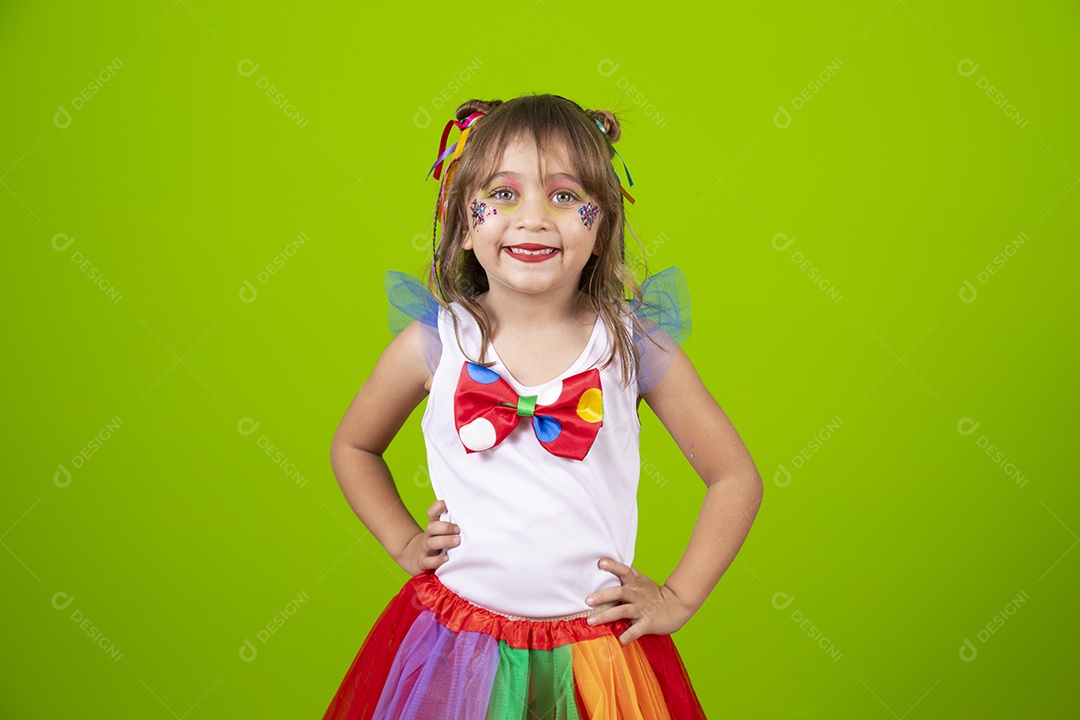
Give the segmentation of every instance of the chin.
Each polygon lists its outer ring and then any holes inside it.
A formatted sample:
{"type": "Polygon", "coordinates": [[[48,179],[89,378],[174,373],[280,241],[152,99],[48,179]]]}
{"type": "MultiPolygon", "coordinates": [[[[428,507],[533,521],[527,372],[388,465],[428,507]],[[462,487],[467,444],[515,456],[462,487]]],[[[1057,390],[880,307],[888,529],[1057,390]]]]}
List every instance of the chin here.
{"type": "MultiPolygon", "coordinates": [[[[560,284],[551,280],[534,277],[530,278],[511,278],[493,281],[509,291],[525,294],[539,294],[558,289],[560,284]]],[[[489,277],[489,288],[492,281],[489,277]]]]}

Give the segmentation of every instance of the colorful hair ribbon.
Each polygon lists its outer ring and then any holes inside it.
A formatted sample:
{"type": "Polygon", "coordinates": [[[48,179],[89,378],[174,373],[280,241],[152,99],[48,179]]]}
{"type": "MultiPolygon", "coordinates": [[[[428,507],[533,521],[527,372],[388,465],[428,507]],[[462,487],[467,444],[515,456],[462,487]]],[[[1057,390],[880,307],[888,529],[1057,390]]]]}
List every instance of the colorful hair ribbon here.
{"type": "Polygon", "coordinates": [[[436,180],[440,179],[444,161],[452,154],[451,162],[461,155],[468,133],[476,119],[484,115],[484,111],[476,111],[461,121],[453,120],[448,121],[444,128],[441,138],[438,157],[427,176],[434,174],[436,180]],[[456,143],[447,148],[447,142],[451,129],[456,126],[462,132],[456,143]]]}
{"type": "MultiPolygon", "coordinates": [[[[633,187],[633,181],[626,164],[621,154],[611,143],[612,151],[618,156],[624,167],[624,172],[627,178],[628,183],[630,187],[633,187]]],[[[635,204],[635,199],[630,195],[620,181],[620,190],[622,194],[631,204],[635,204]]],[[[594,121],[605,136],[607,135],[607,131],[602,123],[599,119],[594,118],[594,121]]]]}
{"type": "Polygon", "coordinates": [[[445,218],[448,192],[456,167],[456,162],[462,154],[468,136],[476,121],[485,115],[484,111],[478,110],[468,116],[461,121],[453,120],[448,121],[442,133],[438,156],[427,176],[434,175],[440,182],[437,204],[438,212],[438,222],[443,222],[445,218]],[[461,133],[456,143],[447,147],[448,137],[453,127],[457,127],[461,133]]]}
{"type": "MultiPolygon", "coordinates": [[[[460,121],[452,120],[447,122],[442,133],[437,159],[428,173],[428,178],[434,173],[435,179],[440,180],[437,202],[437,223],[444,223],[447,210],[449,188],[456,170],[456,162],[461,157],[468,136],[476,121],[485,115],[484,111],[478,110],[460,121]],[[448,138],[453,127],[457,127],[461,132],[457,142],[447,147],[448,138]]],[[[432,240],[432,260],[430,272],[431,279],[440,295],[442,295],[442,289],[438,279],[439,275],[439,264],[437,260],[437,234],[432,240]]]]}

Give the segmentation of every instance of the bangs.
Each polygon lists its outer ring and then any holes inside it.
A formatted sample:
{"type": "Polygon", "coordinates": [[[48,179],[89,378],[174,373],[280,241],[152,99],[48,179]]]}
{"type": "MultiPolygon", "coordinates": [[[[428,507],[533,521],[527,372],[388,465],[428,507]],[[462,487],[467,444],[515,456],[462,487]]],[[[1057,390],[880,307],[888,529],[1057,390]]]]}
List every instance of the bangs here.
{"type": "Polygon", "coordinates": [[[544,176],[543,157],[561,151],[567,164],[566,170],[578,180],[586,192],[602,202],[610,194],[614,171],[610,164],[611,151],[606,141],[582,109],[569,101],[553,103],[530,97],[531,102],[508,103],[497,108],[480,122],[468,144],[469,163],[463,156],[460,178],[470,194],[487,185],[498,171],[507,147],[519,141],[532,142],[537,149],[539,175],[544,176]]]}

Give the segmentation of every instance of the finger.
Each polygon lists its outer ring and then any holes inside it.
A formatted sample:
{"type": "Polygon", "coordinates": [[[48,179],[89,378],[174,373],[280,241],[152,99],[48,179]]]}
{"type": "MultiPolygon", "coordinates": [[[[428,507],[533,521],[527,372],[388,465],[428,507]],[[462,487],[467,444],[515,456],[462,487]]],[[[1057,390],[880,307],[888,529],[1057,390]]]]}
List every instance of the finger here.
{"type": "Polygon", "coordinates": [[[631,604],[622,604],[587,617],[587,624],[594,626],[611,622],[620,619],[633,619],[637,613],[635,607],[631,604]]]}
{"type": "Polygon", "coordinates": [[[429,521],[436,521],[442,513],[446,511],[446,506],[445,501],[440,499],[430,506],[427,512],[427,514],[429,521]]]}
{"type": "Polygon", "coordinates": [[[455,547],[460,544],[460,535],[440,535],[430,537],[425,540],[424,546],[426,550],[437,553],[445,549],[455,547]]]}
{"type": "Polygon", "coordinates": [[[642,622],[631,624],[630,628],[623,633],[618,638],[620,643],[624,646],[629,644],[643,635],[647,633],[642,622]]]}
{"type": "Polygon", "coordinates": [[[460,534],[460,528],[455,524],[443,521],[435,521],[428,524],[426,531],[429,535],[439,535],[460,534]]]}
{"type": "Polygon", "coordinates": [[[429,570],[435,569],[444,563],[449,559],[449,556],[444,554],[435,554],[422,557],[419,564],[422,569],[429,570]]]}
{"type": "Polygon", "coordinates": [[[602,558],[599,562],[599,567],[603,570],[613,573],[621,578],[628,577],[633,577],[635,572],[632,567],[616,561],[610,558],[602,558]]]}
{"type": "Polygon", "coordinates": [[[610,602],[628,602],[629,598],[627,597],[623,586],[603,589],[586,597],[585,601],[588,606],[595,607],[610,602]]]}

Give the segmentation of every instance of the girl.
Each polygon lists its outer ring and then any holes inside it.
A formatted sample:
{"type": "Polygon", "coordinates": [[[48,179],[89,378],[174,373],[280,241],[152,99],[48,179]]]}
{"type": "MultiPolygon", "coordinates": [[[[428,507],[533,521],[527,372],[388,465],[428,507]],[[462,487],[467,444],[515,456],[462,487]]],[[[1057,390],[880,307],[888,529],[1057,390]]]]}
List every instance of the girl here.
{"type": "Polygon", "coordinates": [[[411,578],[378,618],[325,714],[324,719],[408,718],[679,719],[705,717],[670,634],[682,627],[704,602],[743,544],[761,501],[762,481],[743,443],[678,344],[678,303],[658,309],[651,299],[666,295],[651,278],[639,289],[624,260],[624,191],[611,164],[620,126],[609,111],[588,111],[558,95],[463,103],[443,134],[443,149],[454,124],[462,134],[433,167],[440,179],[430,291],[396,303],[416,318],[391,341],[345,414],[332,442],[332,465],[343,492],[362,522],[411,578]],[[685,554],[662,585],[633,568],[639,464],[639,400],[646,400],[708,488],[685,554]],[[427,396],[422,424],[435,502],[422,529],[402,504],[382,454],[411,412],[427,396]]]}

